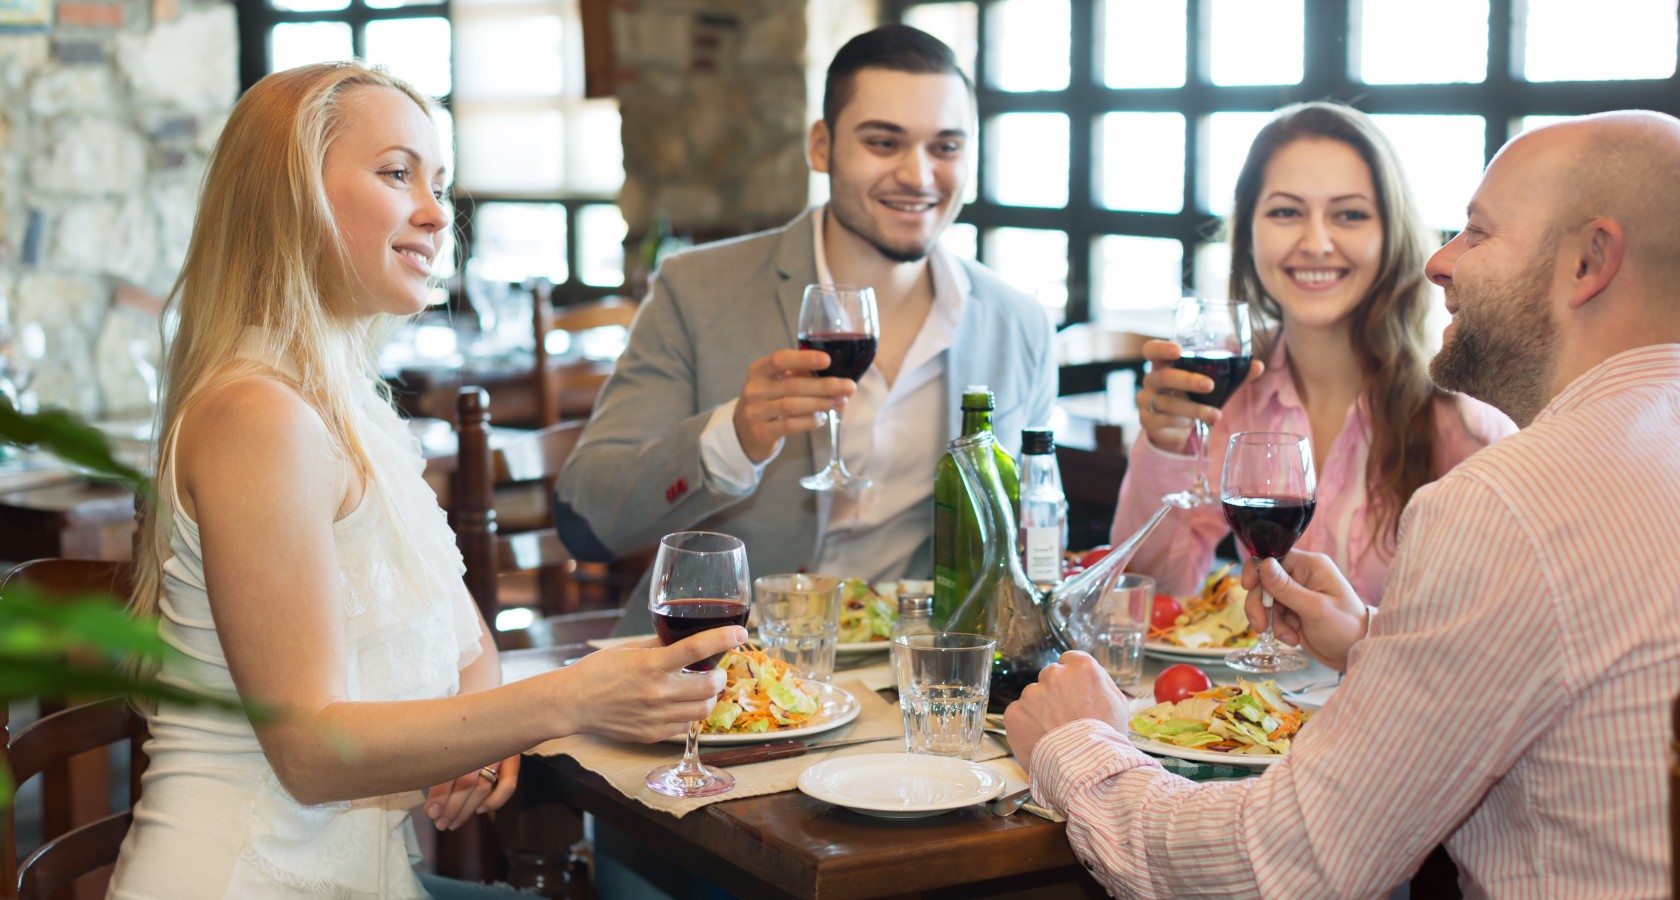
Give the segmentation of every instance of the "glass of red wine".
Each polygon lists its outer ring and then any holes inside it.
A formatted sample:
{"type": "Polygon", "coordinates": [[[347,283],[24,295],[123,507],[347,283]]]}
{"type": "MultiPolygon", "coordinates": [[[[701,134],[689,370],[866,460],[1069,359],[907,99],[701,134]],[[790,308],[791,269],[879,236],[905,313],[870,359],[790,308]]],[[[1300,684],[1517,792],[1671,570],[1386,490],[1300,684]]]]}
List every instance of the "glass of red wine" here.
{"type": "MultiPolygon", "coordinates": [[[[1181,349],[1181,355],[1173,367],[1209,377],[1213,382],[1213,390],[1186,394],[1193,402],[1221,409],[1231,395],[1247,378],[1252,361],[1252,337],[1248,308],[1245,302],[1190,297],[1181,300],[1175,310],[1175,342],[1181,349]]],[[[1194,483],[1187,489],[1167,495],[1162,501],[1184,508],[1209,505],[1218,501],[1210,489],[1207,477],[1207,449],[1209,426],[1199,417],[1194,420],[1196,460],[1194,483]]]]}
{"type": "MultiPolygon", "coordinates": [[[[879,333],[876,301],[872,288],[814,284],[805,287],[798,328],[798,342],[801,349],[822,351],[830,356],[830,365],[815,374],[824,377],[841,377],[857,382],[868,369],[876,354],[879,333]]],[[[819,491],[842,489],[855,490],[870,487],[870,479],[852,474],[845,466],[840,449],[841,412],[836,408],[827,414],[830,439],[830,458],[825,468],[799,481],[804,488],[819,491]]]]}
{"type": "MultiPolygon", "coordinates": [[[[747,558],[743,541],[730,535],[708,532],[679,532],[662,537],[653,566],[648,602],[657,635],[666,646],[694,634],[719,627],[746,625],[751,597],[747,558]]],[[[648,788],[671,797],[700,797],[726,792],[734,786],[734,778],[726,771],[704,768],[697,759],[701,721],[690,724],[683,758],[679,763],[650,770],[645,779],[648,788]]],[[[704,673],[714,669],[722,653],[686,665],[684,672],[704,673]]]]}
{"type": "MultiPolygon", "coordinates": [[[[1316,482],[1309,439],[1293,433],[1241,432],[1231,436],[1222,474],[1221,495],[1224,517],[1244,549],[1258,561],[1285,556],[1307,528],[1314,514],[1316,482]]],[[[1267,614],[1266,626],[1255,645],[1229,654],[1224,661],[1229,667],[1246,672],[1266,674],[1300,670],[1308,665],[1306,654],[1275,641],[1272,611],[1273,598],[1258,589],[1267,614]]]]}

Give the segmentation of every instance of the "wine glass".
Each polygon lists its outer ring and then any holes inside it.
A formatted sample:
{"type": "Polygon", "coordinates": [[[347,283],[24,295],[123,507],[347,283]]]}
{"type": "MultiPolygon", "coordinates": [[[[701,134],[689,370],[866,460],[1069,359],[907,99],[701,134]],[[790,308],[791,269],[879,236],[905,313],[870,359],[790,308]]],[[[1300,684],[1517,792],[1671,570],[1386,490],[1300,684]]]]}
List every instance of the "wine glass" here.
{"type": "MultiPolygon", "coordinates": [[[[826,377],[840,377],[858,381],[868,369],[876,354],[879,333],[876,301],[872,288],[814,284],[806,287],[801,306],[798,333],[799,348],[826,352],[830,358],[830,365],[815,374],[826,377]]],[[[804,488],[819,491],[868,488],[871,480],[849,473],[841,457],[840,438],[841,410],[835,409],[827,414],[830,437],[830,458],[825,468],[799,481],[804,488]]]]}
{"type": "MultiPolygon", "coordinates": [[[[1231,436],[1222,474],[1221,496],[1225,518],[1246,551],[1258,561],[1286,555],[1310,523],[1314,512],[1316,482],[1309,439],[1293,433],[1241,432],[1231,436]]],[[[1302,652],[1274,641],[1272,598],[1259,588],[1267,623],[1255,646],[1230,653],[1224,661],[1232,668],[1246,672],[1266,674],[1294,671],[1305,667],[1309,661],[1302,652]]]]}
{"type": "MultiPolygon", "coordinates": [[[[1213,390],[1186,394],[1195,403],[1222,408],[1230,396],[1246,379],[1252,363],[1252,337],[1248,308],[1245,302],[1190,297],[1181,300],[1175,310],[1175,342],[1181,349],[1181,355],[1173,367],[1209,377],[1213,382],[1213,390]]],[[[1209,425],[1199,417],[1193,420],[1196,438],[1195,480],[1192,486],[1164,497],[1163,502],[1184,508],[1216,503],[1207,480],[1207,448],[1209,425]]]]}
{"type": "MultiPolygon", "coordinates": [[[[744,543],[731,535],[708,532],[679,532],[662,537],[653,566],[649,594],[649,605],[657,635],[666,646],[691,635],[719,627],[745,625],[750,605],[750,581],[744,543]]],[[[679,763],[650,770],[645,779],[648,788],[671,797],[701,797],[726,792],[734,786],[734,778],[727,772],[702,767],[697,756],[701,721],[689,726],[683,758],[679,763]]],[[[711,671],[721,657],[720,653],[688,665],[683,671],[699,673],[711,671]]]]}

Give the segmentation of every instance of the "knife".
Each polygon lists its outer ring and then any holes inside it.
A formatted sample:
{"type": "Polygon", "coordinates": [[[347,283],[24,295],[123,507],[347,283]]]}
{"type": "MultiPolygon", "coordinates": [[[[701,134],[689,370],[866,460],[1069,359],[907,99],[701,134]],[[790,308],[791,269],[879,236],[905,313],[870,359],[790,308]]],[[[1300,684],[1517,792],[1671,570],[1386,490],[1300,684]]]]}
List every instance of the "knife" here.
{"type": "Polygon", "coordinates": [[[881,741],[902,739],[901,735],[895,735],[810,742],[792,740],[701,753],[698,760],[705,766],[727,767],[800,756],[815,751],[881,741]]]}

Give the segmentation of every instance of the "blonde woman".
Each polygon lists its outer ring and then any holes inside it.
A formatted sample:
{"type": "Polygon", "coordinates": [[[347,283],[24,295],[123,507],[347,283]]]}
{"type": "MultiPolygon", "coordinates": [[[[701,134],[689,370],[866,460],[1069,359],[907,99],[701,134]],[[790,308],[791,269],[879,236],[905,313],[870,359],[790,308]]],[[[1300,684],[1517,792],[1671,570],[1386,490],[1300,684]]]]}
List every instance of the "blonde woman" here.
{"type": "Polygon", "coordinates": [[[744,640],[742,628],[715,629],[666,648],[648,645],[598,653],[566,669],[502,687],[493,642],[462,584],[460,559],[436,500],[420,478],[421,459],[372,369],[375,336],[384,324],[424,308],[431,266],[451,223],[441,200],[448,176],[428,100],[384,73],[348,63],[305,67],[267,76],[240,99],[212,155],[187,259],[171,300],[179,321],[165,371],[155,514],[144,525],[134,606],[161,615],[163,637],[184,652],[158,676],[232,692],[280,713],[255,729],[244,717],[164,705],[149,713],[151,761],[111,888],[115,897],[422,897],[428,894],[414,871],[410,807],[418,805],[443,829],[503,804],[515,788],[521,751],[553,737],[585,731],[625,740],[659,740],[707,713],[723,674],[681,675],[680,667],[744,640]]]}

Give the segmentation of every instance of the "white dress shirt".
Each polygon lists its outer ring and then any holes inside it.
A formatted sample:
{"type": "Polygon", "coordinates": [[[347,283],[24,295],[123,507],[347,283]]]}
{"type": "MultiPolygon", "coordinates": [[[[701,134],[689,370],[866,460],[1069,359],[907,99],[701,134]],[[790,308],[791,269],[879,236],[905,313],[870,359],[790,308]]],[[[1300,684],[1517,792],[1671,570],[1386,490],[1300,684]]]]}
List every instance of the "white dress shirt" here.
{"type": "MultiPolygon", "coordinates": [[[[944,445],[946,351],[951,345],[972,287],[965,272],[937,244],[928,257],[935,295],[929,313],[907,353],[895,382],[889,384],[878,368],[870,366],[845,407],[840,431],[842,456],[850,472],[872,480],[872,487],[859,491],[836,491],[827,507],[827,519],[815,571],[874,580],[902,578],[911,556],[931,531],[933,475],[944,445]]],[[[744,496],[756,488],[764,466],[781,451],[781,442],[761,464],[750,462],[733,427],[734,400],[715,409],[701,437],[702,464],[708,478],[722,490],[744,496]]],[[[821,283],[835,283],[823,250],[825,215],[813,216],[816,269],[821,283]]],[[[827,426],[815,433],[816,459],[826,460],[830,451],[827,426]]]]}

